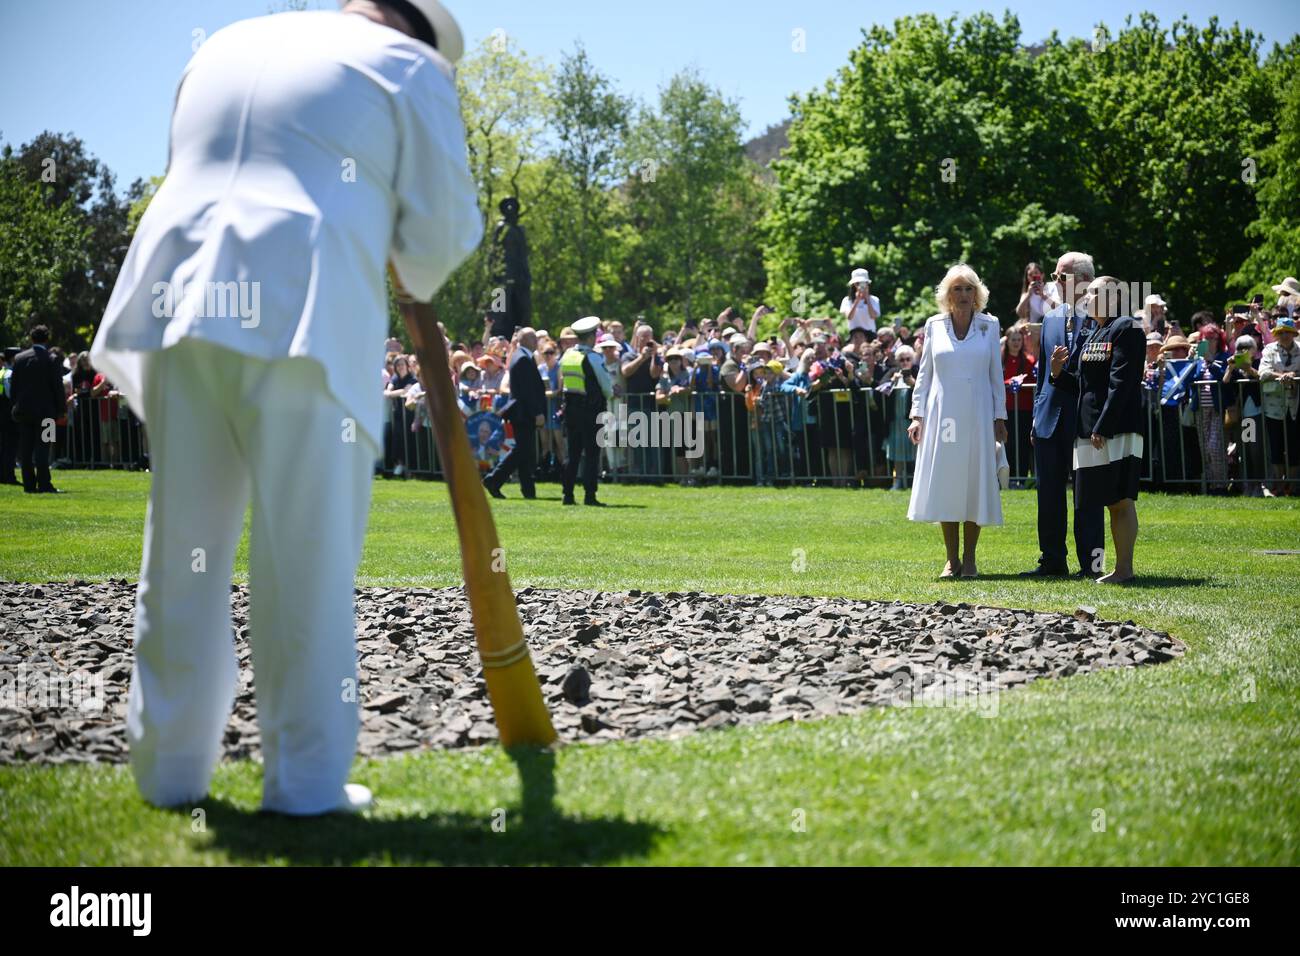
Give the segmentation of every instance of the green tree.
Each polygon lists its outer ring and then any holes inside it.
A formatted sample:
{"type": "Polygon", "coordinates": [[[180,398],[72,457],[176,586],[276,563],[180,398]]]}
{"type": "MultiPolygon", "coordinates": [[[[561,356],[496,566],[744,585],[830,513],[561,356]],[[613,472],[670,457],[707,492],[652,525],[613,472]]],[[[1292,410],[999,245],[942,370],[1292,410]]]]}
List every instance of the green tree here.
{"type": "MultiPolygon", "coordinates": [[[[25,344],[27,329],[39,322],[49,325],[51,317],[60,314],[64,276],[85,271],[90,264],[86,251],[89,229],[80,210],[70,196],[57,204],[50,199],[51,186],[32,180],[12,158],[0,159],[0,345],[25,344]]],[[[65,340],[56,335],[59,345],[65,340]]]]}
{"type": "Polygon", "coordinates": [[[1149,282],[1183,313],[1222,301],[1225,279],[1250,250],[1244,227],[1255,217],[1256,192],[1243,178],[1244,161],[1269,145],[1276,116],[1276,88],[1259,63],[1259,36],[1212,21],[1202,30],[1181,19],[1167,31],[1148,13],[1113,36],[1100,26],[1092,44],[1053,36],[1034,50],[1023,46],[1016,17],[979,14],[961,22],[922,15],[870,30],[826,88],[794,99],[789,149],[775,165],[779,188],[765,225],[769,296],[815,312],[839,300],[849,268],[867,266],[886,314],[915,320],[933,312],[932,289],[948,264],[969,261],[991,288],[990,310],[1010,321],[1026,260],[1051,261],[1069,246],[1093,252],[1099,267],[1130,281],[1149,282]]]}
{"type": "Polygon", "coordinates": [[[1246,230],[1246,235],[1256,243],[1238,271],[1230,277],[1230,285],[1243,299],[1259,292],[1271,297],[1271,286],[1280,282],[1282,277],[1300,275],[1300,71],[1296,54],[1300,52],[1300,37],[1291,42],[1291,51],[1286,60],[1276,56],[1270,65],[1279,74],[1283,83],[1280,113],[1276,124],[1278,139],[1260,155],[1258,167],[1259,178],[1257,191],[1259,214],[1246,230]]]}
{"type": "Polygon", "coordinates": [[[1251,243],[1245,228],[1256,217],[1257,197],[1250,166],[1275,136],[1277,92],[1260,64],[1261,38],[1234,25],[1224,29],[1214,17],[1201,29],[1182,18],[1166,30],[1152,14],[1143,14],[1091,55],[1076,41],[1078,76],[1090,122],[1075,142],[1087,152],[1085,183],[1090,206],[1081,213],[1090,246],[1100,268],[1130,281],[1148,282],[1170,302],[1173,315],[1185,319],[1198,309],[1224,305],[1228,278],[1249,254],[1251,243]]]}
{"type": "Polygon", "coordinates": [[[554,213],[544,221],[552,234],[548,239],[558,255],[547,260],[540,291],[549,313],[565,321],[605,309],[605,291],[618,275],[615,257],[623,250],[620,243],[611,241],[623,215],[622,204],[615,188],[622,172],[620,160],[634,102],[613,90],[610,80],[595,69],[580,43],[573,52],[564,56],[554,82],[553,134],[557,143],[554,158],[555,169],[561,178],[556,191],[554,213]]]}
{"type": "Polygon", "coordinates": [[[554,177],[542,176],[537,168],[544,158],[546,124],[551,114],[550,74],[543,63],[519,50],[516,43],[499,35],[488,37],[462,60],[456,75],[471,173],[478,188],[486,238],[478,250],[457,270],[434,299],[442,319],[453,335],[478,338],[483,332],[483,316],[491,304],[493,292],[490,257],[492,233],[499,216],[498,203],[507,196],[519,197],[522,223],[530,230],[530,242],[536,205],[554,185],[554,177]]]}
{"type": "Polygon", "coordinates": [[[133,236],[135,231],[153,199],[164,182],[165,176],[152,176],[143,186],[137,198],[132,202],[128,211],[128,227],[130,232],[133,236]]]}
{"type": "Polygon", "coordinates": [[[769,299],[790,303],[797,314],[833,313],[852,267],[867,266],[886,315],[914,319],[933,313],[933,288],[949,263],[968,260],[989,284],[1006,317],[1015,303],[1006,304],[1023,263],[1037,255],[1042,243],[1070,236],[1078,226],[1071,210],[1061,208],[1057,189],[1075,170],[1073,157],[1048,156],[1053,127],[1067,122],[1071,104],[1043,96],[1033,56],[1019,44],[1019,22],[1009,14],[1000,21],[984,13],[963,22],[926,15],[898,20],[892,30],[875,26],[826,88],[794,100],[789,150],[775,163],[778,191],[765,225],[769,299]]]}
{"type": "MultiPolygon", "coordinates": [[[[47,187],[39,192],[47,207],[75,212],[85,229],[84,260],[65,260],[57,301],[46,305],[42,320],[50,326],[54,341],[71,350],[87,347],[106,305],[130,241],[129,210],[144,192],[144,182],[139,180],[122,196],[115,191],[115,175],[88,151],[78,137],[46,131],[16,150],[6,144],[2,156],[26,181],[47,187]]],[[[40,237],[32,234],[27,238],[39,246],[40,237]]]]}
{"type": "Polygon", "coordinates": [[[626,185],[630,222],[635,239],[625,252],[629,257],[622,277],[624,301],[642,303],[646,315],[674,328],[684,319],[716,312],[725,305],[756,301],[762,294],[763,280],[756,225],[764,210],[763,189],[755,168],[744,156],[741,119],[737,105],[706,84],[694,70],[676,74],[661,91],[657,109],[643,109],[629,136],[628,165],[632,174],[626,185]]]}

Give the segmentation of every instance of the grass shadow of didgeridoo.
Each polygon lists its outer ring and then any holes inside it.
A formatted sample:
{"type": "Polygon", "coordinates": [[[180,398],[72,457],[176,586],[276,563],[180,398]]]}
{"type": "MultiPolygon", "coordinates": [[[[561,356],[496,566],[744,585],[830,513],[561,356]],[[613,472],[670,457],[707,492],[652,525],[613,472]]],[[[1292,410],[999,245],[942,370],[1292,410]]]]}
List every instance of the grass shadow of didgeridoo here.
{"type": "MultiPolygon", "coordinates": [[[[373,811],[359,815],[337,814],[300,818],[249,810],[218,799],[205,802],[212,848],[223,850],[239,861],[256,864],[281,858],[302,865],[343,865],[386,859],[399,864],[488,865],[572,865],[597,864],[645,855],[663,831],[653,824],[606,817],[574,817],[563,814],[555,806],[555,752],[550,749],[516,747],[507,751],[520,774],[520,802],[494,817],[492,808],[478,815],[461,812],[424,814],[393,818],[375,817],[373,811]]],[[[383,794],[376,794],[376,810],[381,810],[383,794]]]]}

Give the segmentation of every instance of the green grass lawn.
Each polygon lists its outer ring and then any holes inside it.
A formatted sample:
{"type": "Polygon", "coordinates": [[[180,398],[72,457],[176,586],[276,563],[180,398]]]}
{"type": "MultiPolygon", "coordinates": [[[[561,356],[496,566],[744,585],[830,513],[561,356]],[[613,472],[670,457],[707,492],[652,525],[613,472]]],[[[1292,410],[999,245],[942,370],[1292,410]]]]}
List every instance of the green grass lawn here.
{"type": "MultiPolygon", "coordinates": [[[[541,485],[541,501],[493,502],[514,585],[840,596],[868,599],[943,600],[1065,611],[1091,603],[1102,617],[1168,630],[1188,643],[1187,657],[1173,663],[1037,683],[1002,695],[995,717],[967,708],[894,708],[806,723],[700,733],[682,740],[571,746],[551,755],[509,755],[497,748],[358,761],[354,778],[374,788],[378,806],[365,818],[294,821],[259,816],[260,768],[252,762],[223,763],[200,815],[147,808],[124,767],[0,768],[0,864],[451,863],[1296,865],[1300,856],[1300,557],[1261,554],[1264,549],[1300,549],[1300,507],[1292,500],[1142,496],[1135,588],[1106,588],[1087,581],[1022,582],[1015,576],[1037,557],[1033,492],[1005,492],[1006,525],[982,537],[979,580],[942,582],[939,529],[906,522],[906,495],[881,491],[605,487],[606,510],[560,508],[557,486],[541,485]],[[793,571],[797,549],[807,570],[793,571]]],[[[65,496],[35,498],[0,488],[0,578],[33,581],[137,576],[147,475],[61,473],[65,496]]],[[[360,583],[441,586],[459,583],[459,557],[444,485],[424,482],[377,482],[360,583]]]]}

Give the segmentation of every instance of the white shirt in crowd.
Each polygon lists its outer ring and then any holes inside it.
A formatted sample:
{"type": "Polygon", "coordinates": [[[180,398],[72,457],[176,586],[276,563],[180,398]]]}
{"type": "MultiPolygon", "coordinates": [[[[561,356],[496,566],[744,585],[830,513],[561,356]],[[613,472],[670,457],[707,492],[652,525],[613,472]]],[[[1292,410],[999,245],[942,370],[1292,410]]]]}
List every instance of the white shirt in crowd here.
{"type": "Polygon", "coordinates": [[[1033,292],[1031,292],[1027,301],[1029,316],[1029,321],[1033,323],[1038,323],[1042,322],[1043,316],[1052,308],[1051,304],[1044,295],[1033,292]]]}
{"type": "Polygon", "coordinates": [[[1275,340],[1264,347],[1258,371],[1261,379],[1261,394],[1265,417],[1280,419],[1287,417],[1300,417],[1300,388],[1287,388],[1275,378],[1278,373],[1300,371],[1300,343],[1293,341],[1291,350],[1283,350],[1280,342],[1275,340]]]}
{"type": "Polygon", "coordinates": [[[366,360],[389,331],[384,267],[391,258],[405,287],[419,299],[428,299],[482,240],[482,222],[468,161],[451,65],[434,50],[394,29],[340,11],[310,11],[243,20],[219,31],[202,44],[183,74],[174,106],[167,176],[137,229],[92,349],[93,360],[123,392],[134,409],[141,410],[140,355],[196,337],[260,359],[307,355],[325,367],[327,387],[378,447],[383,407],[366,360]]]}
{"type": "MultiPolygon", "coordinates": [[[[848,319],[848,327],[850,331],[857,328],[875,331],[877,327],[876,320],[871,317],[865,300],[857,301],[855,296],[845,296],[842,301],[840,307],[841,314],[848,319]]],[[[879,298],[874,295],[869,295],[871,309],[878,317],[880,314],[880,305],[879,298]]]]}

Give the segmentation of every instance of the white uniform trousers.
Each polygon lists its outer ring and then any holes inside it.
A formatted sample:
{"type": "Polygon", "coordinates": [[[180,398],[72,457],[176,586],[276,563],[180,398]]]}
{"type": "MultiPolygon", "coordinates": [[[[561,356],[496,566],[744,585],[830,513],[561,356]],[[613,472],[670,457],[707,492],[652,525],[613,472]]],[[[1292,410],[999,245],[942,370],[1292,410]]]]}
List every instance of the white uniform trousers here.
{"type": "Polygon", "coordinates": [[[354,755],[359,722],[354,623],[354,575],[363,545],[376,449],[327,390],[320,364],[302,357],[266,361],[198,340],[185,340],[172,348],[144,354],[143,385],[152,474],[136,613],[135,659],[128,706],[128,734],[132,766],[142,796],[167,807],[196,801],[207,793],[238,682],[230,609],[232,566],[251,495],[249,622],[258,720],[264,761],[263,808],[291,814],[316,814],[339,806],[354,755]]]}

